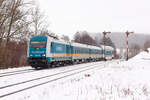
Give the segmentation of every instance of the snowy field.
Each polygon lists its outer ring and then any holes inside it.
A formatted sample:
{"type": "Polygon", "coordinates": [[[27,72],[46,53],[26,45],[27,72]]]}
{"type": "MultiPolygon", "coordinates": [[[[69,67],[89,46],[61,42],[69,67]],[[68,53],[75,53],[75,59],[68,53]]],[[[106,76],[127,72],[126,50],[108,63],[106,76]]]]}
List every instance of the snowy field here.
{"type": "MultiPolygon", "coordinates": [[[[144,52],[142,52],[133,58],[128,61],[116,62],[108,64],[106,63],[108,62],[96,62],[102,64],[104,64],[105,68],[97,70],[93,70],[89,71],[70,77],[54,82],[47,84],[28,90],[15,94],[12,95],[8,97],[0,98],[0,100],[150,100],[150,77],[149,79],[150,73],[150,53],[144,52]]],[[[5,83],[7,84],[10,82],[15,82],[10,79],[8,81],[8,79],[4,81],[6,82],[0,82],[1,85],[5,85],[5,83]]],[[[40,72],[42,76],[46,71],[47,70],[44,70],[40,72]]],[[[1,70],[0,72],[7,72],[7,70],[1,70]]],[[[24,79],[28,77],[27,76],[22,76],[24,79]]],[[[21,80],[23,78],[20,78],[20,82],[21,80]]],[[[30,69],[29,66],[28,69],[30,69]]],[[[11,70],[10,68],[9,71],[11,70]]]]}

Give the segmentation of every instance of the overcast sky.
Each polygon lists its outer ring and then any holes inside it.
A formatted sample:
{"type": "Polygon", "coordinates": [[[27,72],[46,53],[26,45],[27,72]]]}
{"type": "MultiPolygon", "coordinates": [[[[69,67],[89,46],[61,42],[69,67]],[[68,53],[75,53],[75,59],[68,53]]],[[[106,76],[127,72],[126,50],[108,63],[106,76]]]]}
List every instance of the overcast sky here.
{"type": "Polygon", "coordinates": [[[63,34],[71,36],[77,32],[75,31],[80,31],[85,30],[89,32],[101,32],[105,31],[118,32],[133,31],[137,33],[150,33],[150,0],[38,0],[39,5],[42,11],[44,11],[47,16],[48,19],[50,24],[50,30],[54,32],[55,33],[63,34]]]}

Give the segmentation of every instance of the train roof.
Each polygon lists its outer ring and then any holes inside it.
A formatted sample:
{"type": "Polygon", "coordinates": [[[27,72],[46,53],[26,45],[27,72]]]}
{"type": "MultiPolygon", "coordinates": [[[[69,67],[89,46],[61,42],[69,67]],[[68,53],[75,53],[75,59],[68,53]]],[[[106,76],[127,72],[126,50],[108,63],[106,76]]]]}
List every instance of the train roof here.
{"type": "Polygon", "coordinates": [[[101,49],[103,48],[100,47],[89,45],[89,48],[96,49],[102,50],[101,49]]]}
{"type": "MultiPolygon", "coordinates": [[[[110,50],[114,50],[114,48],[110,46],[105,46],[105,49],[110,50]]],[[[102,46],[100,47],[104,49],[104,45],[100,45],[102,46]]]]}
{"type": "Polygon", "coordinates": [[[73,45],[71,46],[79,47],[88,48],[88,45],[87,44],[83,44],[74,42],[70,43],[73,45]]]}
{"type": "Polygon", "coordinates": [[[72,43],[69,42],[61,39],[55,39],[51,37],[48,36],[49,39],[54,42],[64,44],[68,45],[72,43]]]}
{"type": "Polygon", "coordinates": [[[54,42],[64,44],[68,44],[66,45],[72,44],[70,42],[59,39],[54,38],[49,36],[41,35],[36,35],[38,36],[34,36],[30,38],[30,41],[47,41],[47,39],[48,39],[54,42]]]}
{"type": "Polygon", "coordinates": [[[102,48],[95,46],[84,44],[72,42],[72,46],[79,47],[87,48],[92,49],[97,49],[101,50],[102,48]]]}

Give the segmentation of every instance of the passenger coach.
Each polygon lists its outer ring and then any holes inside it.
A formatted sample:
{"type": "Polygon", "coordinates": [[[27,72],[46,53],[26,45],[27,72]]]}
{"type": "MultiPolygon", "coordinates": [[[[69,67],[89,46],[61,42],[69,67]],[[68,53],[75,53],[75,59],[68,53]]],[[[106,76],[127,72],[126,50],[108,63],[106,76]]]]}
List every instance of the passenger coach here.
{"type": "MultiPolygon", "coordinates": [[[[32,67],[37,68],[43,68],[68,64],[78,63],[92,61],[97,61],[103,59],[103,49],[99,47],[88,45],[77,43],[72,43],[61,40],[55,39],[51,37],[47,36],[35,36],[31,38],[28,44],[28,51],[27,56],[28,62],[32,67]]],[[[109,56],[113,54],[113,52],[109,52],[113,49],[108,49],[106,52],[107,56],[105,57],[109,58],[109,56]]]]}

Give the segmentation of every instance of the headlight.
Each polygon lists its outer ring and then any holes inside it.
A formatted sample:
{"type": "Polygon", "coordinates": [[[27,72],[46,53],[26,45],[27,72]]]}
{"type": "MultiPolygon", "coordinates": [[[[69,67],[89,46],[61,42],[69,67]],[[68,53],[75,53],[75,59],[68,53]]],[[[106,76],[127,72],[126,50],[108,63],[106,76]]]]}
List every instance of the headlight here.
{"type": "Polygon", "coordinates": [[[44,57],[47,55],[43,54],[41,55],[44,57]]]}
{"type": "Polygon", "coordinates": [[[30,54],[30,58],[31,57],[34,55],[30,54]]]}

